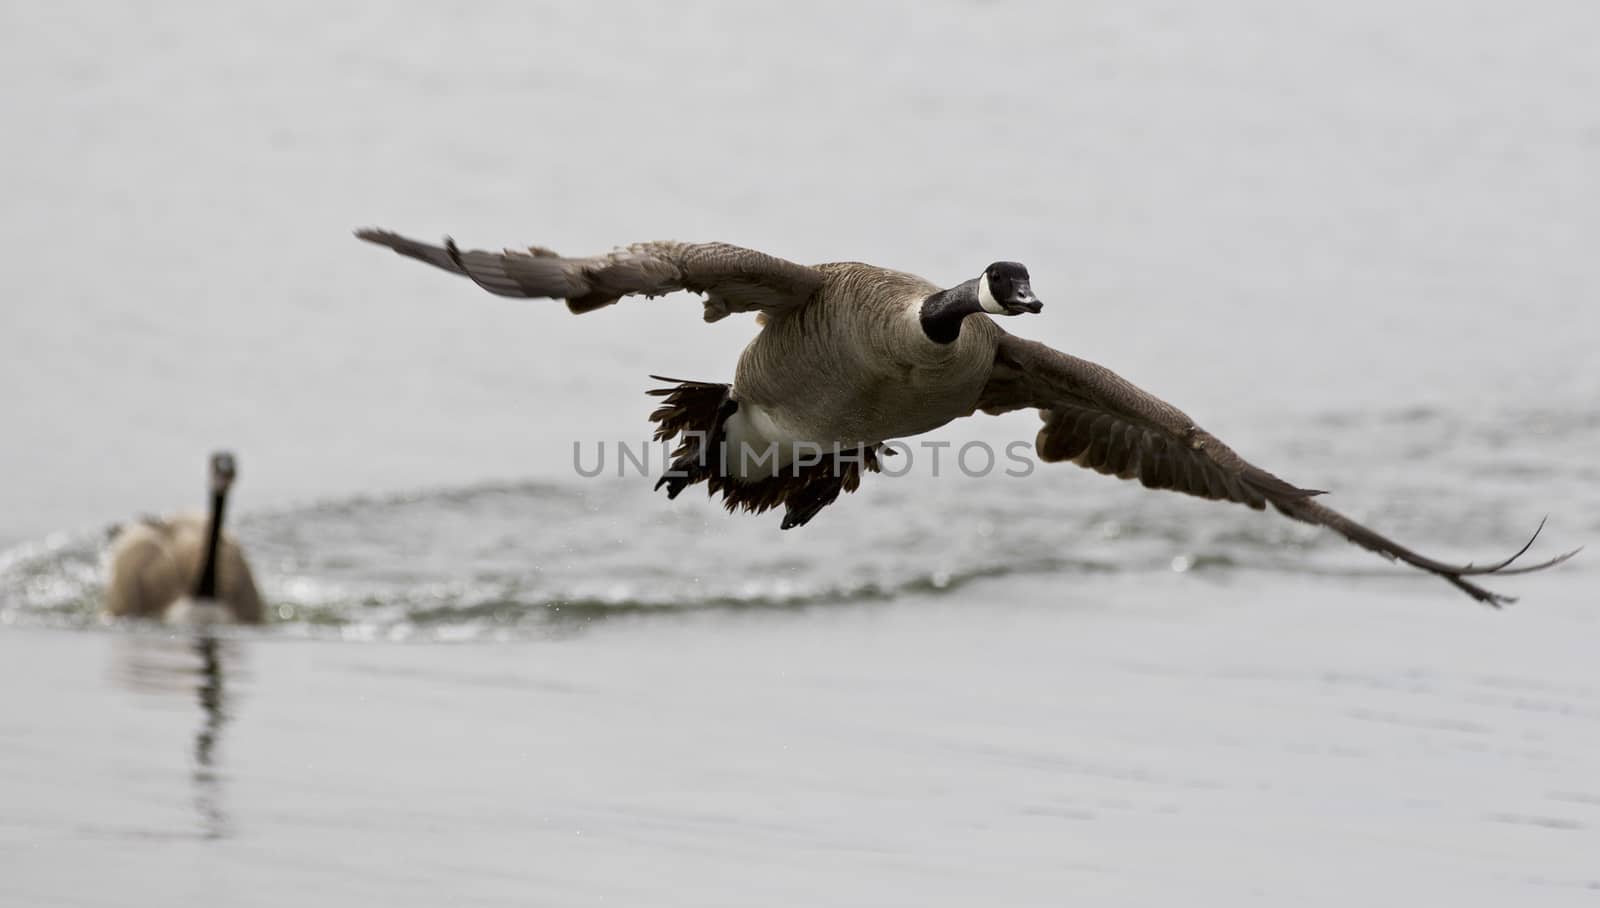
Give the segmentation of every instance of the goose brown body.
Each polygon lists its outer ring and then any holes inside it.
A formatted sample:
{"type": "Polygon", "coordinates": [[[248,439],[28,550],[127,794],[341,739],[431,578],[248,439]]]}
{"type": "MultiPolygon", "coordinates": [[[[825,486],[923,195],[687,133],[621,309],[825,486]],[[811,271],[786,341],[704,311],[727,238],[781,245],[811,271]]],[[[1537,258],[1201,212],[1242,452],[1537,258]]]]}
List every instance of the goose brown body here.
{"type": "Polygon", "coordinates": [[[937,344],[925,337],[916,316],[923,300],[941,289],[916,275],[859,263],[836,263],[814,266],[827,277],[809,304],[762,317],[765,324],[738,359],[732,395],[742,406],[755,406],[789,430],[790,440],[841,446],[871,445],[924,433],[972,413],[990,375],[1002,331],[991,319],[980,315],[967,318],[956,342],[937,344]]]}

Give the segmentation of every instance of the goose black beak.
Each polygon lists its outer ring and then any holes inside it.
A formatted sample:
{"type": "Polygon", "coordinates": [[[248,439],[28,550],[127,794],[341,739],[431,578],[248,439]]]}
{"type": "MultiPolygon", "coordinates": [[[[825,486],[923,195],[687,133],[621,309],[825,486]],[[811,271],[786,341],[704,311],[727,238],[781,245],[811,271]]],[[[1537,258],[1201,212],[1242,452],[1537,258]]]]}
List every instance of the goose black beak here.
{"type": "Polygon", "coordinates": [[[1025,313],[1039,313],[1042,309],[1042,304],[1034,294],[1028,281],[1025,279],[1013,281],[1010,294],[1002,302],[1002,306],[1010,316],[1025,313]]]}

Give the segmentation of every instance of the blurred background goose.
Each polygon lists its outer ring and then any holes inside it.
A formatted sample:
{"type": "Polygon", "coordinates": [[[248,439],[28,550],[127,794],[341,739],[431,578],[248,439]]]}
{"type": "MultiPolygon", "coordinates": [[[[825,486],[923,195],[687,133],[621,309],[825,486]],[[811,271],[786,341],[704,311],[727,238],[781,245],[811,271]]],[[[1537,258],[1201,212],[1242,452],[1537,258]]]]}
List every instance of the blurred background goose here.
{"type": "Polygon", "coordinates": [[[236,459],[228,452],[213,453],[209,466],[210,506],[208,516],[184,515],[167,518],[145,518],[119,529],[111,544],[105,610],[108,615],[162,619],[174,623],[260,623],[263,619],[261,600],[249,567],[237,543],[222,531],[228,494],[236,477],[236,459]]]}

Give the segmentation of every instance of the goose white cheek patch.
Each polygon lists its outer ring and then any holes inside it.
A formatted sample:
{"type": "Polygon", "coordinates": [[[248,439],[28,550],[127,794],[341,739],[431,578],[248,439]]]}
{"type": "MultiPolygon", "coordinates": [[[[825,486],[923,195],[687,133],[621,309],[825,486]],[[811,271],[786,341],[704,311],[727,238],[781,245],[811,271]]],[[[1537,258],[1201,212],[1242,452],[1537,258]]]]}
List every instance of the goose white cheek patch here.
{"type": "Polygon", "coordinates": [[[986,273],[979,278],[978,294],[980,305],[984,311],[995,314],[1004,314],[1005,310],[997,301],[992,292],[988,274],[986,273]]]}

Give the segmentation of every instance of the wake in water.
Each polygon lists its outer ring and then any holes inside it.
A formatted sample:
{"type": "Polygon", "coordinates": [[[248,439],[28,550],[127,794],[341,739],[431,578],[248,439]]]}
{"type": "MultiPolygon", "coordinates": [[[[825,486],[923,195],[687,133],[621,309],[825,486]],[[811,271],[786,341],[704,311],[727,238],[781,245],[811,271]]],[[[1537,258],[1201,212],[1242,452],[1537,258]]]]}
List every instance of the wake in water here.
{"type": "MultiPolygon", "coordinates": [[[[1138,569],[1122,536],[1124,528],[1091,514],[1031,515],[1024,499],[994,501],[973,484],[942,504],[921,504],[895,489],[883,489],[865,519],[820,525],[804,536],[752,530],[704,501],[687,501],[664,507],[637,482],[495,484],[377,498],[357,498],[241,518],[237,532],[257,563],[269,609],[278,624],[291,623],[309,632],[325,627],[345,636],[403,638],[419,634],[443,638],[500,635],[610,615],[674,609],[791,607],[894,599],[907,594],[953,592],[978,580],[1016,574],[1138,569]],[[1047,523],[1074,536],[1088,533],[1100,543],[1059,551],[1041,543],[1047,523]],[[965,512],[959,532],[937,510],[951,504],[965,512]]],[[[7,620],[75,626],[97,624],[104,543],[99,533],[59,534],[0,554],[0,614],[7,620]]]]}
{"type": "MultiPolygon", "coordinates": [[[[1071,574],[1173,571],[1209,573],[1241,569],[1395,579],[1396,570],[1373,563],[1329,533],[1207,503],[1157,497],[1075,473],[1042,471],[1024,481],[910,475],[869,485],[852,508],[785,534],[724,513],[712,503],[691,497],[666,505],[649,493],[649,479],[509,483],[332,501],[242,517],[236,530],[257,564],[270,619],[297,632],[369,639],[450,639],[542,633],[605,616],[690,609],[788,608],[970,592],[986,580],[983,596],[1003,596],[1003,578],[1021,574],[1062,575],[1062,599],[1072,597],[1071,574]]],[[[1600,421],[1522,413],[1467,422],[1425,409],[1369,415],[1323,414],[1295,435],[1319,440],[1297,454],[1321,458],[1330,486],[1369,487],[1382,507],[1361,515],[1439,548],[1464,550],[1500,542],[1529,517],[1528,486],[1568,488],[1556,518],[1565,531],[1600,531],[1600,473],[1581,455],[1600,435],[1600,421]],[[1371,437],[1389,437],[1408,451],[1405,460],[1371,456],[1371,437]],[[1474,479],[1473,494],[1449,494],[1457,475],[1474,479]],[[1536,451],[1507,439],[1539,435],[1536,451]]],[[[0,552],[0,622],[84,627],[101,625],[105,532],[60,533],[0,552]]]]}
{"type": "MultiPolygon", "coordinates": [[[[853,508],[789,534],[725,515],[712,503],[694,497],[665,505],[648,491],[649,479],[490,484],[385,497],[361,497],[245,516],[236,530],[255,560],[270,614],[281,630],[365,639],[454,639],[547,633],[605,616],[690,609],[787,608],[890,600],[915,595],[1005,596],[1004,578],[1021,574],[1060,575],[1062,600],[1072,598],[1072,574],[1183,571],[1215,575],[1240,569],[1400,580],[1396,570],[1367,562],[1355,548],[1314,529],[1189,500],[1157,498],[1079,474],[1042,472],[1024,481],[908,476],[867,487],[853,508]]],[[[1577,517],[1592,521],[1597,510],[1589,462],[1561,449],[1583,447],[1600,427],[1523,416],[1548,428],[1538,459],[1436,414],[1408,412],[1367,417],[1322,416],[1320,434],[1335,441],[1320,454],[1332,465],[1353,462],[1340,447],[1377,434],[1407,434],[1454,441],[1414,455],[1407,466],[1351,478],[1378,488],[1383,509],[1364,515],[1441,548],[1467,549],[1499,541],[1528,517],[1525,490],[1531,482],[1572,488],[1558,519],[1569,533],[1577,517]],[[1479,482],[1471,499],[1406,484],[1429,460],[1435,477],[1474,474],[1479,482]]],[[[58,534],[0,552],[0,622],[69,626],[99,626],[105,533],[58,534]]]]}

